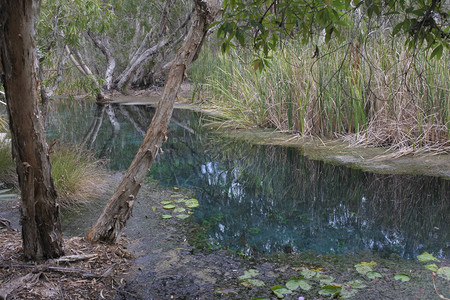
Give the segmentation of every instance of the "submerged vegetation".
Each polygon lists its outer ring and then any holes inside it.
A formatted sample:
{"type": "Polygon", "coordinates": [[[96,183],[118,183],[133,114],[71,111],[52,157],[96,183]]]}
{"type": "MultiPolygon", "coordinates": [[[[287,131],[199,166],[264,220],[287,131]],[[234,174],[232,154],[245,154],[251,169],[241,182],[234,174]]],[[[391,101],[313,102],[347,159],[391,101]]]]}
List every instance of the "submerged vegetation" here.
{"type": "Polygon", "coordinates": [[[429,60],[426,52],[414,53],[406,48],[401,40],[391,41],[387,37],[379,36],[360,41],[355,39],[341,45],[334,43],[317,47],[311,45],[305,46],[294,40],[283,45],[274,56],[264,70],[255,71],[251,62],[253,58],[245,51],[236,51],[232,54],[219,54],[211,50],[205,51],[191,70],[191,77],[194,83],[195,98],[206,98],[228,118],[224,125],[236,127],[266,127],[307,136],[312,135],[323,137],[342,137],[351,142],[359,145],[394,148],[406,153],[431,150],[448,152],[450,148],[450,80],[450,57],[444,54],[440,60],[429,60]]]}

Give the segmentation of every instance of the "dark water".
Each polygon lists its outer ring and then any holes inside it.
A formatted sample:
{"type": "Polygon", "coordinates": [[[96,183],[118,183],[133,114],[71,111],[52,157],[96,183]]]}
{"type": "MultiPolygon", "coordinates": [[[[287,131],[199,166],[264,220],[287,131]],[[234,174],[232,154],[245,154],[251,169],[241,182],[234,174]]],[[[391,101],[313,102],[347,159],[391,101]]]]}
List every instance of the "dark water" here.
{"type": "MultiPolygon", "coordinates": [[[[405,257],[414,257],[422,252],[427,251],[439,257],[450,257],[449,222],[450,202],[450,181],[435,177],[415,176],[381,175],[307,159],[298,149],[289,147],[252,145],[248,143],[225,138],[215,131],[209,131],[204,127],[201,114],[185,111],[175,111],[169,138],[149,175],[166,186],[186,187],[194,190],[201,206],[195,209],[194,220],[208,228],[207,237],[213,245],[228,247],[243,253],[312,250],[319,253],[341,253],[368,249],[385,256],[395,253],[405,257]]],[[[108,115],[117,118],[119,126],[113,126],[107,113],[99,114],[103,116],[96,139],[86,138],[88,132],[93,132],[95,106],[60,103],[49,125],[49,135],[63,140],[91,145],[99,155],[110,159],[110,169],[121,170],[128,166],[141,142],[152,112],[152,108],[133,106],[113,107],[108,115]]]]}

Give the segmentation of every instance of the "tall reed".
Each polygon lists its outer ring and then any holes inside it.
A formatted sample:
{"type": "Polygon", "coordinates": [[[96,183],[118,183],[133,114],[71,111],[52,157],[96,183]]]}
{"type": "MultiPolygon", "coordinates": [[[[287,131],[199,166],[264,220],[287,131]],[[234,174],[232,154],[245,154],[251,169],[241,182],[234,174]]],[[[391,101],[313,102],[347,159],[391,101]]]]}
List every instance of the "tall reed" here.
{"type": "Polygon", "coordinates": [[[353,142],[366,145],[392,147],[399,149],[450,149],[450,80],[450,56],[444,54],[440,60],[428,60],[429,53],[412,53],[405,48],[402,41],[389,41],[381,36],[367,41],[354,41],[342,45],[322,46],[318,54],[314,46],[303,46],[294,41],[274,53],[271,65],[261,72],[255,72],[251,64],[251,56],[244,51],[225,54],[206,52],[190,71],[196,85],[202,84],[203,98],[210,98],[210,103],[217,106],[229,118],[225,125],[237,127],[270,127],[282,131],[292,132],[304,135],[315,135],[327,137],[345,136],[353,142]]]}

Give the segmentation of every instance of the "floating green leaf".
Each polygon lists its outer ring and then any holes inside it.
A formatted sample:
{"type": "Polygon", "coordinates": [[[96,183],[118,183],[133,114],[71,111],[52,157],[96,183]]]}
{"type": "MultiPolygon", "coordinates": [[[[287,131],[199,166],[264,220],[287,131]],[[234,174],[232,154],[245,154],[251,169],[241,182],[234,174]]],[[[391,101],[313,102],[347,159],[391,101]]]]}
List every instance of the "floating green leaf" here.
{"type": "Polygon", "coordinates": [[[253,286],[261,287],[266,285],[265,284],[263,281],[257,279],[249,278],[249,279],[244,280],[253,286]]]}
{"type": "Polygon", "coordinates": [[[290,279],[286,282],[286,287],[291,290],[295,290],[300,287],[301,281],[305,281],[301,279],[296,277],[294,277],[290,279]]]}
{"type": "Polygon", "coordinates": [[[176,206],[173,204],[167,204],[162,207],[165,209],[174,209],[176,206]]]}
{"type": "Polygon", "coordinates": [[[189,199],[185,201],[185,203],[186,207],[190,208],[194,208],[199,206],[198,200],[191,198],[193,199],[189,199]]]}
{"type": "Polygon", "coordinates": [[[436,264],[432,263],[434,264],[428,264],[424,266],[427,269],[431,271],[436,272],[439,268],[436,264]]]}
{"type": "Polygon", "coordinates": [[[182,198],[174,200],[176,203],[179,203],[187,201],[185,198],[182,198]]]}
{"type": "Polygon", "coordinates": [[[187,210],[185,208],[179,207],[177,208],[175,208],[174,211],[176,213],[184,212],[187,210]]]}
{"type": "Polygon", "coordinates": [[[174,194],[169,197],[173,198],[180,198],[185,197],[181,194],[174,194]]]}
{"type": "Polygon", "coordinates": [[[449,281],[450,281],[450,267],[441,267],[443,268],[439,268],[436,273],[439,276],[449,281]]]}
{"type": "Polygon", "coordinates": [[[305,280],[301,280],[300,283],[299,287],[303,290],[308,291],[313,287],[305,280]]]}
{"type": "Polygon", "coordinates": [[[427,252],[425,252],[422,254],[417,256],[418,260],[422,262],[435,261],[439,262],[439,260],[432,255],[427,252]]]}
{"type": "Polygon", "coordinates": [[[166,200],[159,202],[163,205],[172,204],[173,203],[172,200],[166,200]]]}
{"type": "Polygon", "coordinates": [[[161,218],[164,219],[170,219],[173,217],[170,215],[162,215],[161,218]]]}
{"type": "Polygon", "coordinates": [[[313,277],[317,274],[317,272],[312,270],[307,269],[303,269],[300,273],[304,278],[309,279],[313,277]]]}
{"type": "Polygon", "coordinates": [[[179,214],[177,215],[176,216],[176,217],[183,220],[189,218],[189,215],[185,214],[179,214]]]}
{"type": "Polygon", "coordinates": [[[330,296],[336,296],[341,292],[342,288],[341,286],[335,285],[325,285],[320,289],[318,293],[321,295],[330,296]]]}
{"type": "Polygon", "coordinates": [[[339,293],[339,298],[345,299],[354,297],[358,292],[358,290],[349,288],[351,289],[342,288],[340,292],[339,293]]]}
{"type": "Polygon", "coordinates": [[[334,280],[334,277],[331,276],[318,273],[316,276],[317,279],[319,279],[320,283],[327,285],[331,284],[334,280]]]}
{"type": "Polygon", "coordinates": [[[276,296],[280,299],[284,298],[285,296],[292,293],[292,291],[281,285],[275,285],[277,286],[273,286],[271,289],[276,296]]]}
{"type": "Polygon", "coordinates": [[[394,276],[395,281],[396,280],[398,280],[404,282],[408,282],[411,278],[410,276],[404,273],[399,273],[394,276]]]}
{"type": "Polygon", "coordinates": [[[367,285],[366,285],[360,280],[354,280],[347,283],[353,288],[356,289],[362,289],[367,287],[367,285]]]}
{"type": "Polygon", "coordinates": [[[239,276],[238,279],[243,280],[245,280],[256,276],[259,275],[259,271],[258,271],[254,269],[250,269],[248,270],[244,270],[244,275],[239,276]]]}
{"type": "Polygon", "coordinates": [[[356,268],[357,272],[363,275],[367,275],[365,274],[369,272],[374,270],[371,268],[377,264],[375,261],[370,261],[372,262],[361,262],[360,264],[356,264],[354,267],[356,268]]]}
{"type": "Polygon", "coordinates": [[[369,279],[381,278],[383,277],[382,274],[376,271],[370,271],[365,274],[369,279]]]}

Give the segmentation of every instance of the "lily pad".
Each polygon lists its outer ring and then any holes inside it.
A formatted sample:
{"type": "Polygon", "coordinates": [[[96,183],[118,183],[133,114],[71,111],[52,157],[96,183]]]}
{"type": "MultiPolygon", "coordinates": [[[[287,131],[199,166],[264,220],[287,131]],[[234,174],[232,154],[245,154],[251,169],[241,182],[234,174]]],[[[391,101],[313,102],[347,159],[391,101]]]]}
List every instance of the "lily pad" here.
{"type": "Polygon", "coordinates": [[[193,199],[189,199],[185,201],[185,203],[186,207],[190,208],[194,208],[199,206],[199,205],[198,201],[199,200],[191,198],[193,199]]]}
{"type": "Polygon", "coordinates": [[[185,212],[186,210],[187,209],[180,207],[178,207],[174,209],[174,212],[177,213],[185,212]]]}
{"type": "Polygon", "coordinates": [[[185,196],[181,194],[180,194],[174,194],[169,196],[172,198],[181,198],[185,196]]]}
{"type": "Polygon", "coordinates": [[[372,262],[362,262],[358,264],[354,265],[354,266],[358,273],[362,274],[363,275],[367,275],[365,274],[369,272],[374,270],[371,268],[377,264],[375,261],[370,261],[372,262]]]}
{"type": "Polygon", "coordinates": [[[339,293],[339,298],[346,299],[354,297],[358,292],[358,290],[349,288],[351,289],[342,288],[339,293]]]}
{"type": "Polygon", "coordinates": [[[244,270],[244,275],[239,276],[238,279],[243,280],[245,280],[256,276],[259,275],[259,271],[254,269],[244,270]]]}
{"type": "Polygon", "coordinates": [[[417,256],[418,260],[422,262],[435,261],[439,262],[439,260],[432,255],[427,252],[425,252],[422,254],[417,256]]]}
{"type": "Polygon", "coordinates": [[[309,279],[313,277],[317,274],[317,272],[312,270],[306,269],[305,269],[300,272],[300,273],[304,278],[309,279]]]}
{"type": "Polygon", "coordinates": [[[424,266],[427,269],[431,271],[436,272],[439,268],[436,264],[432,263],[434,264],[428,264],[424,266]]]}
{"type": "Polygon", "coordinates": [[[176,215],[176,217],[183,220],[189,218],[189,215],[185,214],[178,214],[180,215],[176,215]]]}
{"type": "Polygon", "coordinates": [[[404,273],[399,273],[394,276],[395,281],[396,280],[398,280],[402,282],[408,282],[411,278],[410,276],[404,273]]]}
{"type": "Polygon", "coordinates": [[[347,283],[353,288],[356,289],[362,289],[367,287],[367,285],[366,285],[360,280],[354,280],[347,283]]]}
{"type": "Polygon", "coordinates": [[[330,285],[334,280],[334,277],[331,276],[318,273],[316,276],[316,278],[318,278],[320,282],[321,283],[326,285],[330,285]]]}
{"type": "Polygon", "coordinates": [[[172,215],[162,215],[161,218],[164,219],[171,219],[172,217],[172,215]]]}
{"type": "Polygon", "coordinates": [[[166,200],[159,202],[163,205],[166,205],[174,203],[171,201],[173,200],[166,200]]]}
{"type": "Polygon", "coordinates": [[[299,278],[294,277],[292,278],[286,282],[286,287],[291,290],[295,290],[300,287],[300,285],[301,279],[299,278]]]}
{"type": "Polygon", "coordinates": [[[436,273],[439,276],[447,280],[448,281],[450,281],[450,267],[443,267],[439,269],[438,269],[436,273]]]}
{"type": "Polygon", "coordinates": [[[271,289],[273,292],[277,297],[277,298],[282,299],[287,295],[290,294],[292,294],[292,291],[281,285],[275,285],[277,286],[273,286],[271,289]]]}
{"type": "Polygon", "coordinates": [[[366,275],[369,279],[381,278],[383,277],[382,274],[376,271],[369,271],[371,272],[367,272],[366,275]]]}
{"type": "Polygon", "coordinates": [[[244,280],[253,286],[261,287],[266,285],[265,284],[263,281],[257,279],[249,278],[249,279],[244,280]]]}
{"type": "Polygon", "coordinates": [[[328,296],[335,296],[339,294],[341,292],[342,288],[341,286],[335,285],[325,285],[320,289],[318,293],[321,295],[328,296]]]}
{"type": "Polygon", "coordinates": [[[174,209],[176,206],[172,204],[167,204],[162,207],[165,209],[169,209],[167,210],[171,209],[174,209]]]}

